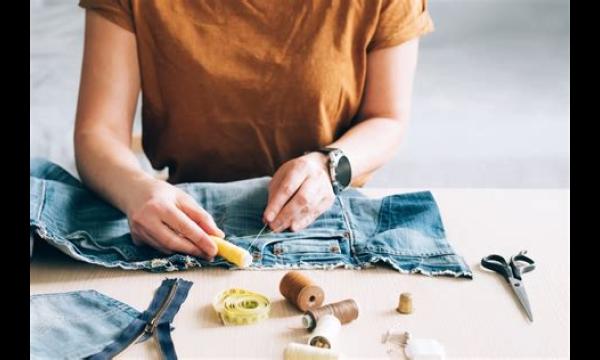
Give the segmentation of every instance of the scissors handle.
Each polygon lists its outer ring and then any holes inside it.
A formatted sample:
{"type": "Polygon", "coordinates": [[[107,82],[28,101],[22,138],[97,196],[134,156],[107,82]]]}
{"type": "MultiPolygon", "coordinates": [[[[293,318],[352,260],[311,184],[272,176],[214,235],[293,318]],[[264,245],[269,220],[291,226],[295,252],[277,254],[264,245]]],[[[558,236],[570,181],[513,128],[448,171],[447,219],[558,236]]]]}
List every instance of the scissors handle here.
{"type": "Polygon", "coordinates": [[[498,273],[504,277],[508,282],[512,275],[512,270],[506,261],[504,257],[499,255],[493,254],[482,258],[481,263],[482,266],[487,269],[498,273]]]}
{"type": "Polygon", "coordinates": [[[534,260],[525,255],[527,252],[525,249],[518,254],[512,257],[511,256],[510,265],[512,270],[513,276],[517,279],[522,280],[522,275],[535,269],[535,264],[534,260]]]}

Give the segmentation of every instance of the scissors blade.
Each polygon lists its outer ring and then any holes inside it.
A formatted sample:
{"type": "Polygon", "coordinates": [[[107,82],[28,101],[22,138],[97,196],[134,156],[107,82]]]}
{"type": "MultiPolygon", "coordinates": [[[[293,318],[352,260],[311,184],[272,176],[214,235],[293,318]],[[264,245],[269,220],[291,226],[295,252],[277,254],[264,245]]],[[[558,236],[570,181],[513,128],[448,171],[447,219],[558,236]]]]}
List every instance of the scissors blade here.
{"type": "Polygon", "coordinates": [[[520,303],[524,309],[530,321],[533,321],[533,317],[528,297],[522,282],[519,280],[514,278],[510,278],[510,282],[511,286],[517,297],[520,303]]]}

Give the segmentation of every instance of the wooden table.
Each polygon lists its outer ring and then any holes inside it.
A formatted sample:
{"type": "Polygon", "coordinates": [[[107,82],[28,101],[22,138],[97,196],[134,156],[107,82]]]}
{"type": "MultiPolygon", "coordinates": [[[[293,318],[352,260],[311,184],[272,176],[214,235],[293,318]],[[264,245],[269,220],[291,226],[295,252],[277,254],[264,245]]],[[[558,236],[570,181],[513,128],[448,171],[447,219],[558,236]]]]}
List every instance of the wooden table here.
{"type": "MultiPolygon", "coordinates": [[[[570,354],[570,190],[439,189],[432,191],[439,205],[450,242],[467,261],[474,272],[474,280],[401,274],[383,267],[365,270],[306,271],[308,275],[325,289],[327,303],[353,297],[361,305],[361,312],[358,320],[343,326],[339,341],[339,350],[349,358],[390,358],[389,345],[381,344],[382,335],[394,325],[411,332],[413,338],[432,338],[442,342],[449,358],[568,358],[570,354]],[[506,283],[497,275],[481,270],[479,260],[492,252],[510,256],[525,248],[537,264],[537,269],[524,277],[535,321],[530,324],[506,283]],[[409,316],[395,312],[400,292],[412,292],[415,312],[409,316]]],[[[179,357],[183,359],[206,358],[283,358],[283,349],[288,342],[304,342],[308,334],[300,328],[300,313],[289,305],[278,292],[278,284],[285,271],[237,271],[197,269],[179,273],[159,274],[103,268],[75,261],[54,250],[37,247],[30,268],[30,294],[95,289],[142,310],[147,307],[154,291],[165,276],[185,278],[194,282],[188,298],[175,318],[173,337],[179,357]],[[255,325],[231,327],[221,325],[211,307],[211,300],[220,291],[232,287],[240,287],[261,292],[272,299],[271,319],[255,325]]],[[[130,347],[119,358],[160,358],[154,340],[130,347]]],[[[404,189],[364,189],[367,195],[374,196],[411,191],[404,189]]]]}

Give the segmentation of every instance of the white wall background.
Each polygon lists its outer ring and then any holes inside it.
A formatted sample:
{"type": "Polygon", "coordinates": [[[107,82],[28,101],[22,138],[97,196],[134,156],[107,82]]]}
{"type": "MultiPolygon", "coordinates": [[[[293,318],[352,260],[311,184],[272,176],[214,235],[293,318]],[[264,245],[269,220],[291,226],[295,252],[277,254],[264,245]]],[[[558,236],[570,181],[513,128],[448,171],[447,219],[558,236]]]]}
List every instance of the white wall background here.
{"type": "MultiPolygon", "coordinates": [[[[379,171],[369,186],[392,187],[504,187],[531,188],[569,187],[569,159],[570,5],[567,0],[429,0],[429,7],[437,30],[422,40],[419,65],[416,77],[412,119],[401,152],[394,160],[379,171]]],[[[43,156],[75,172],[72,144],[72,134],[82,53],[84,14],[75,1],[55,0],[30,0],[30,156],[43,156]]],[[[135,124],[139,130],[139,114],[135,124]]]]}

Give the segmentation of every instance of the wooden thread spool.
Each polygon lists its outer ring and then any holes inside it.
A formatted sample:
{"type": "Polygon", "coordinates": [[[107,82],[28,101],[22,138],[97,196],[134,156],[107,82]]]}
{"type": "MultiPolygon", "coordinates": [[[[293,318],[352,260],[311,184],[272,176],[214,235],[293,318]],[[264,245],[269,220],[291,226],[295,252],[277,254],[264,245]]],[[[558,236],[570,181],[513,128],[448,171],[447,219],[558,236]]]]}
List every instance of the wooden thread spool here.
{"type": "Polygon", "coordinates": [[[397,310],[399,312],[405,314],[409,314],[413,312],[412,299],[412,295],[409,293],[403,293],[400,295],[399,304],[397,310]]]}
{"type": "Polygon", "coordinates": [[[297,271],[290,271],[281,280],[279,289],[282,295],[290,302],[302,311],[305,311],[319,307],[324,302],[324,293],[322,289],[311,281],[312,280],[297,271]]]}
{"type": "Polygon", "coordinates": [[[325,315],[333,315],[343,324],[349,323],[357,318],[359,314],[359,308],[357,303],[352,299],[347,299],[342,301],[330,304],[314,309],[308,310],[302,318],[303,326],[311,331],[315,328],[319,319],[325,315]]]}

